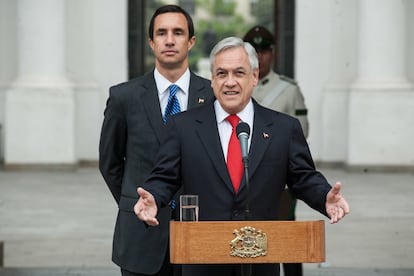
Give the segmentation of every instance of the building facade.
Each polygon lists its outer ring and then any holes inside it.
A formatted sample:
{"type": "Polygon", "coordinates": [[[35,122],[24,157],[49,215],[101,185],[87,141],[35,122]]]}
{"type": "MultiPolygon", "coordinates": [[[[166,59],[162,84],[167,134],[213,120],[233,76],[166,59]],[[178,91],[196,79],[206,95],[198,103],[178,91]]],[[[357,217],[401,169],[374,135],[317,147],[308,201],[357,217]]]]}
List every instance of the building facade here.
{"type": "Polygon", "coordinates": [[[0,136],[0,153],[6,168],[12,168],[16,166],[76,166],[82,162],[96,162],[98,155],[98,141],[105,103],[110,85],[127,79],[127,2],[108,0],[0,0],[0,79],[0,122],[2,126],[0,136]]]}
{"type": "MultiPolygon", "coordinates": [[[[127,80],[128,73],[127,24],[127,0],[0,0],[0,156],[6,169],[23,166],[78,166],[82,162],[97,162],[100,130],[109,86],[127,80]]],[[[295,76],[305,96],[309,111],[310,127],[309,143],[315,160],[322,164],[332,164],[358,168],[414,168],[414,87],[414,16],[414,0],[296,0],[295,76]]]]}
{"type": "Polygon", "coordinates": [[[406,0],[341,0],[337,1],[323,0],[310,1],[296,0],[296,76],[304,92],[309,109],[309,117],[311,125],[309,141],[314,158],[321,163],[330,164],[343,164],[349,167],[360,168],[407,168],[411,170],[414,166],[414,128],[410,126],[414,124],[414,37],[414,1],[406,0]]]}

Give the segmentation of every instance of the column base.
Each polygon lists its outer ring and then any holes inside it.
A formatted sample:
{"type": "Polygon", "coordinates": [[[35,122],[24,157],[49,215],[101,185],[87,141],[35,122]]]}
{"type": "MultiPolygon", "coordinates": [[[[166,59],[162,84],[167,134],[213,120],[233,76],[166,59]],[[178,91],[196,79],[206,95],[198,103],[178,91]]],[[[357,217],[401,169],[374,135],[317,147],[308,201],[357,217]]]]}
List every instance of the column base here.
{"type": "Polygon", "coordinates": [[[102,105],[100,91],[96,83],[92,82],[80,82],[78,83],[74,83],[73,89],[76,109],[75,118],[75,133],[80,133],[83,135],[75,135],[75,147],[76,151],[75,154],[78,160],[98,160],[98,153],[97,149],[99,142],[104,110],[106,98],[102,105]]]}
{"type": "Polygon", "coordinates": [[[31,82],[17,82],[6,92],[5,107],[5,121],[3,129],[4,139],[4,166],[28,165],[57,164],[68,166],[75,164],[74,131],[74,99],[72,89],[68,82],[49,81],[47,84],[42,82],[31,82]]]}
{"type": "MultiPolygon", "coordinates": [[[[321,106],[322,110],[321,123],[321,132],[320,161],[333,163],[342,162],[347,158],[348,130],[348,112],[349,92],[349,88],[344,85],[329,85],[324,89],[322,102],[321,106]]],[[[310,128],[312,129],[312,124],[310,128]]]]}
{"type": "Polygon", "coordinates": [[[349,114],[348,155],[346,163],[351,167],[362,167],[366,166],[377,167],[409,167],[414,166],[414,147],[412,147],[412,141],[414,141],[414,106],[414,90],[409,90],[396,88],[392,89],[358,89],[352,88],[350,95],[349,114]]]}

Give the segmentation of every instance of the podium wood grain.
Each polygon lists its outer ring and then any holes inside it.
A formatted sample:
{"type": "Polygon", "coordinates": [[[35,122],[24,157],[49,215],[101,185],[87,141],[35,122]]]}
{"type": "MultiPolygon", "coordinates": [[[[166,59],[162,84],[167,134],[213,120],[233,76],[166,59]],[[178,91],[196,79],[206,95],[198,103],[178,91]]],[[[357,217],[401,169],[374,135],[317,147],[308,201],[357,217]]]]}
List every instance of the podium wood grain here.
{"type": "Polygon", "coordinates": [[[325,261],[325,240],[324,221],[318,221],[214,221],[184,222],[170,221],[170,258],[172,263],[179,264],[220,264],[243,263],[317,263],[325,261]],[[254,227],[257,230],[262,230],[267,236],[267,255],[253,258],[247,257],[238,257],[230,255],[231,249],[230,242],[236,237],[232,231],[247,226],[254,227]]]}

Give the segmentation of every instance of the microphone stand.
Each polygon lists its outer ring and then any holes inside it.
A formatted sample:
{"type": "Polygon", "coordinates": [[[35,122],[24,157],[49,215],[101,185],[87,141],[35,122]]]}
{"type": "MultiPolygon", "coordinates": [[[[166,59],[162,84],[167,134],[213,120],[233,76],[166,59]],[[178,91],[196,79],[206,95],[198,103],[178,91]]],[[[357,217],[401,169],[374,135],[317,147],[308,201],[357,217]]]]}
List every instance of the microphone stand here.
{"type": "Polygon", "coordinates": [[[244,157],[242,161],[243,161],[244,169],[244,174],[246,183],[247,197],[245,209],[245,219],[246,221],[251,220],[251,216],[250,209],[249,204],[250,206],[250,201],[249,190],[250,186],[249,182],[248,163],[248,157],[244,157]]]}
{"type": "MultiPolygon", "coordinates": [[[[247,221],[251,220],[251,216],[249,204],[250,204],[249,188],[250,188],[249,180],[248,165],[248,157],[243,157],[242,159],[244,167],[244,173],[246,184],[247,197],[245,209],[245,220],[247,221]]],[[[252,264],[242,264],[241,267],[241,275],[244,276],[251,276],[252,274],[252,264]]]]}
{"type": "MultiPolygon", "coordinates": [[[[250,205],[250,193],[249,188],[250,190],[248,167],[248,141],[250,134],[250,128],[248,124],[244,122],[240,122],[237,126],[236,130],[237,136],[240,141],[241,150],[242,154],[242,160],[244,168],[244,175],[246,183],[246,189],[247,193],[245,209],[245,213],[244,220],[247,221],[251,220],[252,218],[249,205],[250,205]]],[[[252,264],[241,264],[241,276],[252,276],[252,264]]]]}

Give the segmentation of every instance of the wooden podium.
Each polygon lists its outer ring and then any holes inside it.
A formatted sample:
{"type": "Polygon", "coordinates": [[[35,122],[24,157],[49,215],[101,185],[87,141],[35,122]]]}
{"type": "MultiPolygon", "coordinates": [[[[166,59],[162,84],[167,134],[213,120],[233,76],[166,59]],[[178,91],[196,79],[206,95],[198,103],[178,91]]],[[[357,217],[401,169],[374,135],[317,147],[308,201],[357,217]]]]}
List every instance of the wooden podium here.
{"type": "Polygon", "coordinates": [[[325,240],[324,221],[212,221],[186,222],[170,221],[170,261],[175,264],[221,264],[244,263],[319,263],[325,261],[325,240]]]}

